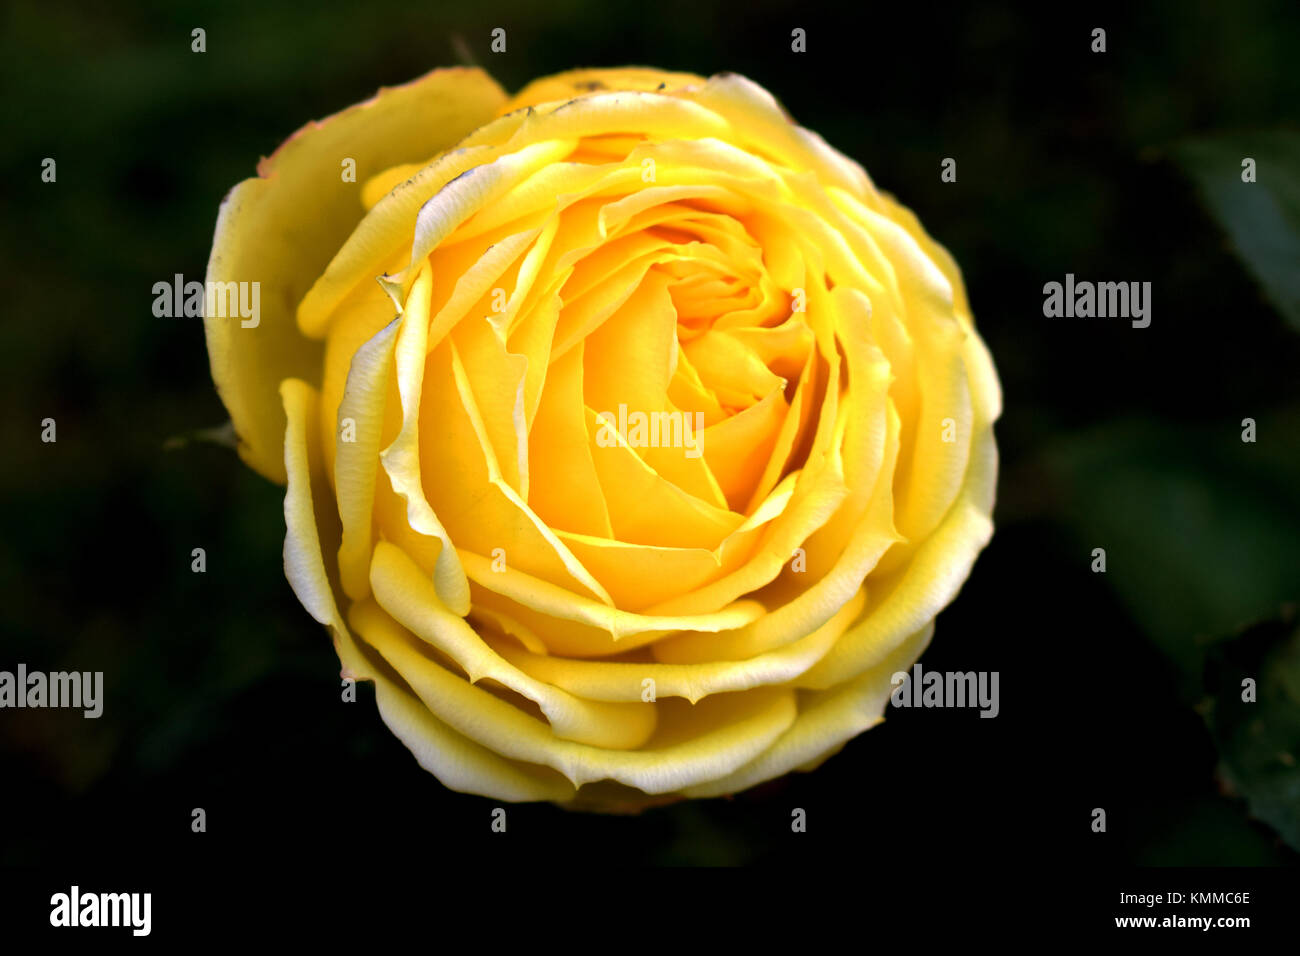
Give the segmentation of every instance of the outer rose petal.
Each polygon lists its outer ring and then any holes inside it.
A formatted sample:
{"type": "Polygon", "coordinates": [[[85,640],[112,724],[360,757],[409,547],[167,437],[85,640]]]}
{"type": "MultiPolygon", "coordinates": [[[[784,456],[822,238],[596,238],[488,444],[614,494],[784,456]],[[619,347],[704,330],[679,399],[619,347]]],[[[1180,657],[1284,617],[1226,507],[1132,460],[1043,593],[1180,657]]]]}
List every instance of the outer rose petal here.
{"type": "Polygon", "coordinates": [[[204,318],[213,379],[233,422],[241,456],[252,468],[280,484],[286,480],[283,458],[284,413],[276,393],[280,382],[291,377],[319,384],[323,346],[300,335],[294,316],[299,302],[364,214],[359,185],[374,173],[400,163],[423,160],[451,146],[494,116],[506,96],[493,80],[479,69],[438,69],[407,85],[380,90],[373,99],[301,129],[258,166],[258,177],[241,182],[226,197],[219,213],[207,275],[208,282],[261,282],[259,325],[243,328],[239,316],[204,318]],[[357,183],[343,181],[341,164],[346,157],[356,161],[357,183]]]}
{"type": "Polygon", "coordinates": [[[287,488],[284,504],[286,532],[283,554],[286,577],[299,600],[315,619],[337,632],[343,629],[331,581],[322,556],[321,532],[333,531],[336,525],[318,448],[313,443],[314,430],[308,424],[319,412],[319,395],[315,389],[300,380],[286,379],[279,387],[287,424],[284,441],[287,488]]]}
{"type": "Polygon", "coordinates": [[[636,67],[607,69],[578,69],[537,79],[525,86],[500,109],[502,114],[540,103],[569,99],[575,96],[603,90],[628,90],[655,91],[663,85],[665,89],[674,89],[690,84],[705,82],[703,78],[694,74],[666,72],[652,68],[636,67]]]}

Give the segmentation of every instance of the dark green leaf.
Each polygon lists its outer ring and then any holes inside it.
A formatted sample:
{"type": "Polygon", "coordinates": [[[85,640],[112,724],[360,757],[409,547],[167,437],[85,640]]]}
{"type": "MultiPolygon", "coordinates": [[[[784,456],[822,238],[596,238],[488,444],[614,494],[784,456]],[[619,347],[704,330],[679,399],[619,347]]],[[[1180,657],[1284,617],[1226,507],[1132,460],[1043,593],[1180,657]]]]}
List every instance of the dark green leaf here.
{"type": "Polygon", "coordinates": [[[1173,156],[1197,185],[1208,209],[1230,238],[1235,251],[1263,288],[1267,296],[1294,327],[1300,330],[1300,132],[1277,130],[1254,134],[1244,133],[1186,141],[1172,148],[1173,156]],[[1243,182],[1243,159],[1254,159],[1256,182],[1243,182]]]}
{"type": "Polygon", "coordinates": [[[220,425],[197,429],[190,432],[170,437],[164,443],[163,447],[167,450],[177,450],[191,443],[207,443],[229,448],[233,450],[237,448],[237,441],[232,422],[228,421],[220,425]]]}
{"type": "Polygon", "coordinates": [[[1221,775],[1232,789],[1246,798],[1252,814],[1274,827],[1291,846],[1300,850],[1300,630],[1293,612],[1288,618],[1256,626],[1231,641],[1219,645],[1207,662],[1206,683],[1211,695],[1202,710],[1221,756],[1221,775]],[[1246,701],[1243,681],[1254,680],[1255,701],[1246,701]]]}
{"type": "Polygon", "coordinates": [[[1218,428],[1192,428],[1145,421],[1103,427],[1062,440],[1045,459],[1060,513],[1078,543],[1080,573],[1089,573],[1092,548],[1106,549],[1106,578],[1142,628],[1176,667],[1190,700],[1198,697],[1205,653],[1214,641],[1253,621],[1274,616],[1284,602],[1300,599],[1300,484],[1300,436],[1289,416],[1268,420],[1269,443],[1242,443],[1238,424],[1227,420],[1218,428]]]}

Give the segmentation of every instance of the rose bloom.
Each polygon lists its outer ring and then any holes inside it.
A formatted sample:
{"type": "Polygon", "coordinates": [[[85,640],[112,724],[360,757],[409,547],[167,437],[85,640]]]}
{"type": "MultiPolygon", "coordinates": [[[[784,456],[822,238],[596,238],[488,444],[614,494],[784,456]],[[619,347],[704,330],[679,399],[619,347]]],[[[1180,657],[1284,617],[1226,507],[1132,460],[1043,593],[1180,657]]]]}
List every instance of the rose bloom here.
{"type": "Polygon", "coordinates": [[[1000,387],[952,258],[856,164],[792,121],[768,92],[736,74],[703,77],[636,68],[577,71],[537,80],[510,98],[480,69],[441,69],[297,132],[226,197],[219,214],[207,280],[261,283],[261,320],[246,328],[237,316],[205,319],[212,373],[248,465],[286,487],[285,575],[308,612],[331,630],[345,677],[373,681],[383,721],[445,786],[506,801],[550,801],[609,812],[735,792],[794,770],[810,770],[882,718],[894,674],[913,665],[992,532],[1000,387]]]}

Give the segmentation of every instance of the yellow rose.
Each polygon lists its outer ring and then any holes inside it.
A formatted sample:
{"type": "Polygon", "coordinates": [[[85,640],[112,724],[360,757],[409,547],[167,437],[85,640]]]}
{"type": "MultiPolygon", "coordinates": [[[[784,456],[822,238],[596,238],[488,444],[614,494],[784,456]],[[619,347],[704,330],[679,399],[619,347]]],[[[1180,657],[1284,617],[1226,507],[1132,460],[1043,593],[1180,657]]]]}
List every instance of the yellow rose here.
{"type": "Polygon", "coordinates": [[[895,672],[907,670],[928,644],[937,612],[953,598],[991,534],[1000,390],[953,260],[860,167],[790,120],[770,94],[739,75],[700,77],[642,69],[583,70],[538,80],[511,99],[479,69],[440,70],[299,131],[230,194],[219,211],[208,282],[260,282],[261,316],[205,319],[213,376],[250,466],[286,487],[285,573],[305,607],[332,631],[345,677],[374,681],[382,719],[446,786],[507,801],[545,800],[622,811],[677,798],[731,793],[796,769],[811,769],[881,718],[895,672]]]}

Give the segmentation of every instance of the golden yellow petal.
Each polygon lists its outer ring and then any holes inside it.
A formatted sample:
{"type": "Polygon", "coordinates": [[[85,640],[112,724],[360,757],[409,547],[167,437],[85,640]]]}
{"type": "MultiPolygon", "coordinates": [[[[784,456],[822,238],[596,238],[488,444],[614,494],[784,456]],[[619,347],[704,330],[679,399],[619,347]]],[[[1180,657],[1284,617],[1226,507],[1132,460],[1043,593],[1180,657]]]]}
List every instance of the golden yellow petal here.
{"type": "Polygon", "coordinates": [[[282,448],[285,420],[277,392],[280,381],[293,377],[315,384],[320,382],[321,346],[304,339],[296,327],[294,308],[364,214],[357,183],[343,181],[343,161],[355,160],[359,179],[398,163],[422,159],[448,147],[491,117],[504,100],[504,93],[485,73],[476,69],[437,70],[405,86],[381,90],[376,97],[318,123],[307,124],[258,167],[259,177],[239,183],[225,199],[219,213],[207,274],[208,282],[259,282],[260,315],[255,326],[245,326],[242,317],[206,316],[205,328],[213,380],[231,416],[243,459],[258,472],[282,484],[286,480],[282,448]]]}

